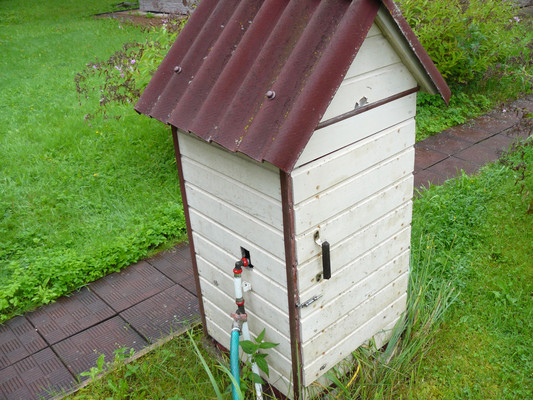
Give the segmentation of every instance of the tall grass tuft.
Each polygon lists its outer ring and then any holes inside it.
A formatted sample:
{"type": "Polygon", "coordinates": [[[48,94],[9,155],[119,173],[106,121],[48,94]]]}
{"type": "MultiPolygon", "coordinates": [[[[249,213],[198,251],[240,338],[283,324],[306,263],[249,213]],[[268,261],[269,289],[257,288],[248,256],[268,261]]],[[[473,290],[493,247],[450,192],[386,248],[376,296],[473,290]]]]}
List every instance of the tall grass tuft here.
{"type": "Polygon", "coordinates": [[[406,313],[396,324],[390,333],[390,340],[384,349],[378,349],[373,341],[353,352],[354,363],[349,371],[330,373],[327,377],[336,384],[336,389],[329,394],[329,399],[397,399],[397,391],[415,374],[418,367],[422,362],[426,353],[430,348],[434,334],[444,314],[458,296],[451,284],[444,285],[434,284],[444,278],[443,271],[435,271],[433,260],[435,251],[430,238],[420,238],[418,247],[421,251],[414,251],[412,256],[406,313]]]}

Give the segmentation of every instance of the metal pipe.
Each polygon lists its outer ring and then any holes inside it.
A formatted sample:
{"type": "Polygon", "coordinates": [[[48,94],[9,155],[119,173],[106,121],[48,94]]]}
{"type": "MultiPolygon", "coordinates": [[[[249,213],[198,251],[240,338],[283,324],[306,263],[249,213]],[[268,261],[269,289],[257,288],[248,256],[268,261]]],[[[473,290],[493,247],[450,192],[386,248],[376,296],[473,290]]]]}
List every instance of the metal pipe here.
{"type": "MultiPolygon", "coordinates": [[[[251,339],[247,321],[247,315],[245,311],[241,277],[242,273],[242,267],[246,267],[251,264],[246,257],[244,257],[237,261],[233,270],[234,278],[234,287],[237,309],[235,313],[230,315],[234,318],[234,324],[232,330],[232,338],[231,345],[234,346],[234,333],[235,329],[241,332],[244,340],[249,340],[251,339]]],[[[263,400],[262,391],[262,385],[259,383],[254,383],[257,400],[263,400]]],[[[259,369],[256,363],[252,361],[252,372],[259,375],[259,369]]],[[[238,338],[237,340],[237,350],[235,351],[237,359],[238,360],[238,338]]],[[[230,358],[234,356],[230,347],[230,358]]],[[[235,399],[235,390],[234,388],[233,393],[235,399]]],[[[237,369],[238,367],[238,361],[237,362],[237,369]]]]}

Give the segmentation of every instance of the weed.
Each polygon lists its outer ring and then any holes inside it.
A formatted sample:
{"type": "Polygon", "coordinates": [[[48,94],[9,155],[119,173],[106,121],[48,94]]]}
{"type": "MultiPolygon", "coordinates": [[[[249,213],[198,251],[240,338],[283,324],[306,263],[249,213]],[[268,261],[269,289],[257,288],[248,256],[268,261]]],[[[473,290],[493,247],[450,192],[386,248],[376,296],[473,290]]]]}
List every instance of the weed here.
{"type": "Polygon", "coordinates": [[[254,371],[252,365],[255,363],[259,369],[267,376],[269,376],[269,367],[266,358],[269,355],[265,353],[260,353],[260,350],[270,349],[275,347],[279,344],[265,341],[264,342],[265,328],[259,335],[259,336],[252,341],[248,340],[244,340],[240,341],[240,345],[244,353],[248,354],[248,360],[242,371],[241,389],[245,391],[249,389],[249,383],[260,384],[264,384],[264,382],[260,375],[258,375],[258,371],[254,371]]]}
{"type": "MultiPolygon", "coordinates": [[[[531,198],[524,198],[523,194],[533,183],[531,172],[533,164],[533,153],[530,141],[513,146],[512,151],[500,163],[484,168],[479,176],[470,177],[462,176],[443,188],[436,187],[423,194],[430,198],[452,189],[455,198],[470,197],[477,206],[464,209],[462,215],[476,214],[476,224],[466,231],[460,226],[447,226],[465,239],[457,241],[458,246],[445,251],[448,260],[463,267],[452,269],[445,274],[446,280],[461,288],[461,295],[442,321],[442,325],[433,338],[433,348],[426,353],[424,362],[419,365],[416,376],[404,384],[398,395],[411,398],[446,399],[466,398],[473,399],[502,399],[527,398],[531,390],[530,376],[533,369],[529,333],[532,327],[528,316],[532,313],[531,303],[527,293],[531,293],[533,276],[531,272],[533,221],[527,211],[531,198]]],[[[438,208],[426,209],[427,214],[422,214],[416,207],[418,199],[415,203],[415,227],[419,232],[432,230],[436,227],[420,229],[428,220],[447,221],[448,208],[438,208]]]]}
{"type": "Polygon", "coordinates": [[[94,380],[96,379],[98,375],[102,374],[104,372],[105,354],[101,354],[98,358],[97,360],[96,367],[90,367],[92,368],[88,371],[80,373],[80,376],[91,378],[89,379],[94,380]]]}
{"type": "MultiPolygon", "coordinates": [[[[143,42],[129,42],[123,45],[121,50],[117,51],[105,61],[95,60],[91,63],[87,63],[84,71],[77,74],[74,79],[80,103],[82,98],[92,100],[95,95],[99,105],[97,113],[102,113],[107,118],[111,103],[116,103],[131,106],[137,101],[142,91],[145,87],[179,33],[187,22],[187,18],[171,16],[167,19],[162,21],[163,25],[157,28],[148,29],[148,39],[143,42]]],[[[90,113],[85,115],[85,120],[90,121],[96,116],[90,113]]],[[[121,118],[119,113],[115,118],[121,118]]]]}
{"type": "Polygon", "coordinates": [[[406,18],[417,34],[442,74],[452,84],[463,84],[482,77],[490,69],[500,62],[502,69],[504,64],[508,64],[517,53],[524,39],[523,33],[528,31],[523,28],[522,21],[516,15],[516,5],[510,1],[488,0],[471,0],[467,1],[455,0],[401,0],[400,5],[406,18]]]}

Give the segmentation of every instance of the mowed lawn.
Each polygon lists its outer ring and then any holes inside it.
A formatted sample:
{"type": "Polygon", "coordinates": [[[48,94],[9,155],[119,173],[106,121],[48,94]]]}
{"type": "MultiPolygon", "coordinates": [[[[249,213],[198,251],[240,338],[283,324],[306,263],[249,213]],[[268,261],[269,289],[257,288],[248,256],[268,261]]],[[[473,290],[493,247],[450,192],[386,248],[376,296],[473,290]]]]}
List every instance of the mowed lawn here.
{"type": "Polygon", "coordinates": [[[122,117],[104,119],[100,114],[89,123],[84,120],[85,114],[97,112],[99,100],[97,96],[79,101],[74,80],[76,74],[84,70],[87,63],[107,59],[126,42],[144,42],[149,34],[137,27],[109,18],[93,18],[93,14],[112,11],[116,0],[79,1],[75,0],[1,0],[0,5],[0,322],[33,306],[48,302],[112,271],[136,261],[146,255],[151,248],[183,237],[184,225],[171,137],[168,128],[133,111],[133,106],[113,106],[112,114],[122,117]]]}

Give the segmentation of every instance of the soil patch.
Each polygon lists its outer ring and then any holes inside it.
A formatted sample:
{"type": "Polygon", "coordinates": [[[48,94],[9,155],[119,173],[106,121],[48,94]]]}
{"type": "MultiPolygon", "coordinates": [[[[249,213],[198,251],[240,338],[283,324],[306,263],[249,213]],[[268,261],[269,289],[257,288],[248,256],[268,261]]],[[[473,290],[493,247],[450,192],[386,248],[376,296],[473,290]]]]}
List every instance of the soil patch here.
{"type": "Polygon", "coordinates": [[[98,18],[112,18],[125,23],[131,23],[135,25],[149,27],[157,27],[161,26],[166,23],[171,15],[166,13],[150,13],[139,11],[139,9],[129,9],[131,10],[117,11],[108,13],[98,14],[93,17],[98,18]]]}

